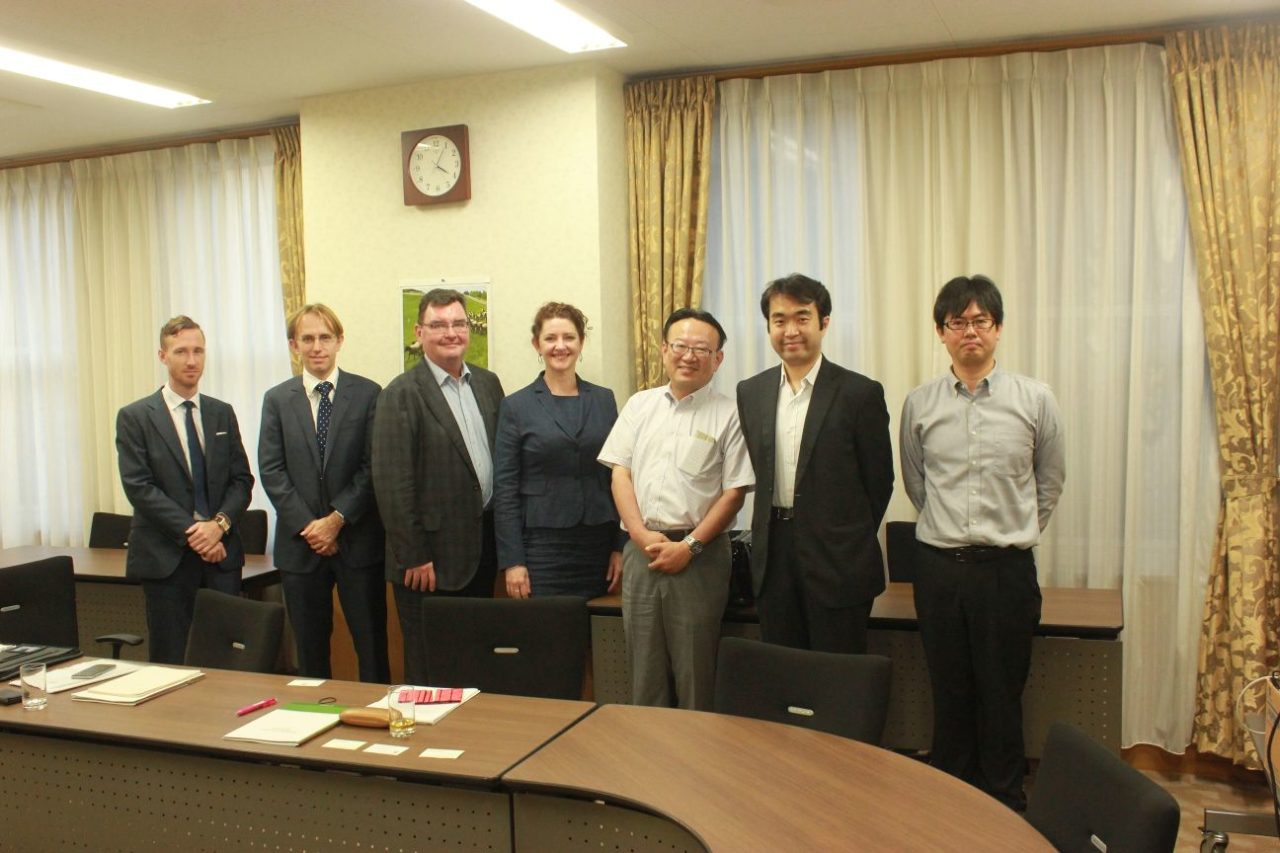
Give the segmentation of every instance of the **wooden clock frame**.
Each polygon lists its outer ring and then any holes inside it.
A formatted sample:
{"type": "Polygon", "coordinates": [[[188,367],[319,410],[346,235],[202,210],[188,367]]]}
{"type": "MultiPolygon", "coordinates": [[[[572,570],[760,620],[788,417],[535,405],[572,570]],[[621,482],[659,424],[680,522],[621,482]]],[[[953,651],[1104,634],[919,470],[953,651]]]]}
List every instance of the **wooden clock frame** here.
{"type": "Polygon", "coordinates": [[[410,206],[431,205],[469,200],[471,196],[470,180],[471,176],[467,124],[454,125],[407,131],[402,132],[402,156],[401,160],[404,198],[404,204],[410,206]],[[410,170],[410,158],[419,141],[435,134],[453,141],[459,151],[461,166],[458,182],[447,192],[438,196],[430,196],[420,191],[413,181],[410,170]]]}

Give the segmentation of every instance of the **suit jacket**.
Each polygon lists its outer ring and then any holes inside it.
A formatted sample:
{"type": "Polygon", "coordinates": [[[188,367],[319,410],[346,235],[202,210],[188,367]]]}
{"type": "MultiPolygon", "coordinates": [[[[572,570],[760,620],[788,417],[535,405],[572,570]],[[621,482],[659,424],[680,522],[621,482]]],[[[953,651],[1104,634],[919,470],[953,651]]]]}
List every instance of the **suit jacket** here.
{"type": "MultiPolygon", "coordinates": [[[[888,413],[881,384],[824,358],[815,382],[803,430],[797,466],[794,502],[795,564],[804,581],[825,607],[845,607],[871,600],[885,588],[884,569],[877,533],[892,493],[894,475],[888,413]]],[[[781,367],[775,367],[739,383],[737,390],[740,420],[757,480],[753,511],[751,568],[755,594],[761,594],[768,568],[770,514],[775,486],[775,431],[781,367]]]]}
{"type": "Polygon", "coordinates": [[[278,515],[273,560],[282,572],[312,572],[321,558],[299,534],[306,525],[336,509],[346,519],[338,538],[338,556],[352,569],[382,564],[384,555],[384,532],[374,498],[371,467],[373,422],[380,386],[369,379],[342,370],[333,400],[325,457],[321,464],[311,406],[300,375],[269,389],[264,396],[258,451],[260,479],[278,515]]]}
{"type": "MultiPolygon", "coordinates": [[[[426,360],[392,380],[380,395],[374,419],[372,480],[387,535],[386,574],[388,581],[403,585],[404,569],[434,561],[438,589],[455,590],[464,587],[476,572],[482,551],[484,509],[481,488],[459,426],[426,360]]],[[[495,373],[470,364],[472,388],[484,422],[492,455],[499,407],[504,393],[495,373]]]]}
{"type": "MultiPolygon", "coordinates": [[[[126,562],[126,575],[131,578],[164,579],[176,570],[186,548],[186,532],[194,519],[194,486],[185,454],[161,391],[156,392],[121,409],[117,415],[116,440],[121,482],[134,510],[126,562]]],[[[223,541],[227,554],[220,567],[238,570],[244,563],[243,549],[238,532],[238,521],[249,504],[254,483],[234,412],[231,405],[203,394],[200,399],[209,505],[212,513],[224,512],[233,526],[223,541]]]]}
{"type": "Polygon", "coordinates": [[[578,378],[581,417],[575,424],[564,421],[541,374],[534,382],[504,399],[499,412],[496,442],[494,508],[499,569],[526,564],[522,529],[526,527],[562,528],[618,522],[618,516],[611,494],[611,471],[595,460],[617,417],[617,405],[612,391],[578,378]]]}

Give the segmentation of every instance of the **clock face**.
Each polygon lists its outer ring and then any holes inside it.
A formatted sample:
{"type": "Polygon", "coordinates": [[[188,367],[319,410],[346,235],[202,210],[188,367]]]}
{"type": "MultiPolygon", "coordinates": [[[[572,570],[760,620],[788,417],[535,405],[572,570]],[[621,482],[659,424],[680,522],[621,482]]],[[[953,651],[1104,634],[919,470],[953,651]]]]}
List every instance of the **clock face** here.
{"type": "Polygon", "coordinates": [[[457,145],[449,138],[439,135],[430,135],[419,141],[413,149],[409,162],[409,173],[414,186],[425,195],[434,197],[443,195],[456,185],[461,175],[462,158],[457,145]]]}

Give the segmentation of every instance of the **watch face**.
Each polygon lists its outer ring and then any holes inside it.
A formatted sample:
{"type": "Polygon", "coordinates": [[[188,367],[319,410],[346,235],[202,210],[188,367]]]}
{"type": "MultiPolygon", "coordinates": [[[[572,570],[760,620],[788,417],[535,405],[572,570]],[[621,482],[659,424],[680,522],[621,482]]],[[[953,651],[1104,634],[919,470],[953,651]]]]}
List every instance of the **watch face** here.
{"type": "Polygon", "coordinates": [[[424,138],[417,143],[410,157],[409,167],[412,183],[426,196],[439,196],[448,192],[459,180],[461,173],[461,156],[458,148],[452,140],[440,135],[431,135],[424,138]]]}

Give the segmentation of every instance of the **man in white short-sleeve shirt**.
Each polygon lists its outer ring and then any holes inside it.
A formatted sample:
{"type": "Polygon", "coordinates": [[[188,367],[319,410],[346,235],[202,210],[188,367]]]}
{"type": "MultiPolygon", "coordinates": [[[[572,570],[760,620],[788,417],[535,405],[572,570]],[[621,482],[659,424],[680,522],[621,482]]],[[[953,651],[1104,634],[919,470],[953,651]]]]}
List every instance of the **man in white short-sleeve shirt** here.
{"type": "Polygon", "coordinates": [[[710,710],[720,626],[728,595],[731,550],[726,532],[755,481],[733,399],[714,391],[709,385],[723,358],[724,330],[711,314],[691,308],[674,311],[664,325],[662,355],[669,385],[635,393],[622,410],[597,459],[612,468],[612,491],[622,523],[630,537],[623,554],[623,618],[632,675],[632,703],[710,710]]]}

